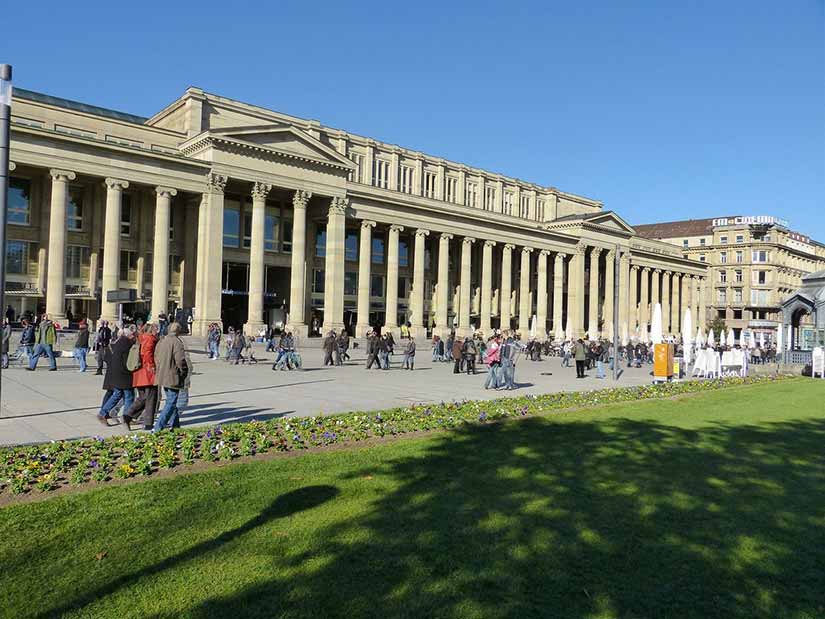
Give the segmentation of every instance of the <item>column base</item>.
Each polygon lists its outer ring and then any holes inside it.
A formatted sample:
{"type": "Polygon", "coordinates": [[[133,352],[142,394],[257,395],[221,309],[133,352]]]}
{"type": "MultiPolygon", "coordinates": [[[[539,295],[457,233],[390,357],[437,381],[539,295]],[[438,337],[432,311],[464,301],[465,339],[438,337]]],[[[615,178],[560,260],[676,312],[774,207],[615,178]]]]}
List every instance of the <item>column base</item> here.
{"type": "Polygon", "coordinates": [[[469,337],[473,337],[473,332],[472,327],[457,327],[456,330],[456,337],[462,338],[469,337]]]}
{"type": "Polygon", "coordinates": [[[266,325],[262,322],[252,323],[248,322],[243,325],[243,333],[247,336],[257,337],[261,330],[266,328],[266,325]]]}
{"type": "Polygon", "coordinates": [[[221,326],[221,330],[223,331],[223,325],[221,319],[194,319],[192,323],[192,334],[200,337],[204,337],[208,334],[209,325],[216,323],[221,326]]]}
{"type": "Polygon", "coordinates": [[[422,325],[414,325],[410,327],[410,331],[411,337],[418,339],[418,338],[422,338],[427,339],[427,329],[422,325]]]}
{"type": "Polygon", "coordinates": [[[330,331],[334,331],[336,334],[340,334],[340,333],[345,327],[343,322],[334,323],[324,322],[321,328],[321,337],[325,337],[330,331]]]}
{"type": "Polygon", "coordinates": [[[308,338],[308,325],[301,323],[296,323],[294,324],[288,324],[284,327],[284,331],[292,334],[296,338],[308,338]]]}
{"type": "MultiPolygon", "coordinates": [[[[97,321],[101,321],[103,320],[107,321],[111,325],[116,323],[118,319],[118,315],[111,315],[101,314],[97,321]]],[[[65,320],[65,316],[63,316],[64,321],[65,320]]],[[[54,317],[53,320],[57,320],[54,317]]]]}
{"type": "Polygon", "coordinates": [[[365,338],[368,332],[373,330],[372,324],[364,323],[358,323],[355,328],[354,337],[362,339],[365,338]]]}
{"type": "Polygon", "coordinates": [[[393,337],[397,342],[400,337],[400,328],[398,325],[390,324],[385,324],[382,328],[382,333],[392,332],[393,337]]]}

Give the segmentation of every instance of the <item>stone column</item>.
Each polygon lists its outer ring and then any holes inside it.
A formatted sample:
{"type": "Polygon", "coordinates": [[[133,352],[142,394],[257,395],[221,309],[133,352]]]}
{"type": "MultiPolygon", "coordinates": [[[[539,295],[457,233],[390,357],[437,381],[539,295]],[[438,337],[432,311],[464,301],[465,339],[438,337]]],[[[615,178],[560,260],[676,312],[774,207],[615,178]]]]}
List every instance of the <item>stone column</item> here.
{"type": "Polygon", "coordinates": [[[650,274],[651,268],[645,266],[641,271],[641,286],[639,312],[640,334],[642,341],[648,341],[648,331],[650,316],[650,297],[649,292],[650,274]]]}
{"type": "Polygon", "coordinates": [[[634,264],[630,266],[630,273],[629,294],[628,309],[629,315],[628,319],[629,325],[629,337],[636,337],[638,334],[639,316],[638,295],[639,267],[634,264]]]}
{"type": "Polygon", "coordinates": [[[306,298],[306,209],[312,193],[302,190],[297,190],[293,197],[293,223],[290,282],[290,297],[288,323],[288,328],[295,336],[304,337],[308,335],[305,312],[306,298]]]}
{"type": "Polygon", "coordinates": [[[652,314],[656,304],[661,302],[660,296],[661,292],[661,275],[662,271],[659,269],[654,269],[651,281],[651,300],[650,304],[651,310],[651,321],[652,319],[652,314]]]}
{"type": "MultiPolygon", "coordinates": [[[[101,319],[114,323],[118,319],[117,303],[108,303],[107,298],[107,292],[119,289],[120,228],[121,220],[122,191],[130,186],[127,181],[110,178],[105,179],[106,197],[104,233],[104,247],[101,298],[101,319]]],[[[138,290],[138,297],[143,292],[138,290]]]]}
{"type": "Polygon", "coordinates": [[[547,264],[547,259],[550,252],[547,250],[541,250],[538,255],[537,262],[537,278],[536,323],[536,338],[540,340],[547,340],[547,316],[548,304],[547,285],[548,281],[547,264]]]}
{"type": "Polygon", "coordinates": [[[672,297],[670,311],[671,309],[671,330],[674,335],[680,335],[681,333],[680,295],[681,284],[680,279],[680,274],[673,272],[672,276],[671,293],[672,297]]]}
{"type": "Polygon", "coordinates": [[[576,247],[576,251],[571,262],[568,285],[568,320],[571,324],[572,338],[577,339],[583,336],[584,326],[584,317],[585,297],[584,293],[585,283],[585,262],[587,245],[583,243],[579,243],[576,247]]]}
{"type": "Polygon", "coordinates": [[[614,280],[615,276],[615,265],[616,251],[611,249],[606,252],[604,297],[602,314],[604,323],[604,327],[601,333],[607,335],[608,339],[612,342],[614,333],[614,304],[615,284],[614,280]]]}
{"type": "Polygon", "coordinates": [[[661,288],[662,289],[661,296],[663,333],[667,335],[672,333],[670,326],[670,281],[671,273],[668,271],[662,271],[661,288]]]}
{"type": "Polygon", "coordinates": [[[680,326],[683,324],[686,311],[691,305],[690,292],[690,275],[683,273],[681,277],[681,303],[680,326]]]}
{"type": "Polygon", "coordinates": [[[511,326],[511,301],[512,250],[516,247],[511,244],[505,244],[502,251],[501,274],[502,279],[501,283],[500,300],[500,330],[508,330],[511,326]]]}
{"type": "Polygon", "coordinates": [[[424,324],[425,282],[425,249],[426,239],[430,232],[425,229],[418,229],[415,233],[414,266],[413,271],[412,310],[411,332],[414,337],[426,337],[426,325],[424,324]]]}
{"type": "Polygon", "coordinates": [[[156,187],[156,200],[154,233],[151,316],[155,322],[159,314],[168,312],[169,259],[169,239],[171,198],[178,193],[175,189],[164,187],[156,187]]]}
{"type": "Polygon", "coordinates": [[[46,285],[46,311],[53,321],[65,323],[65,264],[67,227],[68,183],[76,178],[75,173],[70,171],[51,169],[52,187],[51,192],[47,274],[46,285]]]}
{"type": "Polygon", "coordinates": [[[619,316],[618,325],[620,339],[623,343],[625,338],[629,338],[630,333],[629,320],[629,310],[630,266],[630,260],[628,252],[623,252],[620,258],[619,269],[619,316]]]}
{"type": "Polygon", "coordinates": [[[559,341],[564,340],[565,334],[563,322],[563,301],[564,279],[564,263],[566,255],[563,253],[556,253],[554,260],[554,267],[553,282],[554,286],[553,297],[553,320],[554,340],[559,341]]]}
{"type": "Polygon", "coordinates": [[[457,336],[464,337],[470,336],[472,332],[470,321],[471,308],[472,264],[472,250],[475,239],[470,237],[465,237],[462,241],[461,266],[460,291],[459,314],[459,327],[457,331],[457,336]]]}
{"type": "Polygon", "coordinates": [[[438,269],[438,277],[436,301],[436,322],[434,332],[444,340],[451,330],[448,324],[448,304],[450,288],[449,283],[449,250],[450,242],[453,237],[453,234],[442,233],[439,238],[438,269]]]}
{"type": "Polygon", "coordinates": [[[700,310],[700,277],[695,275],[691,277],[691,285],[692,311],[694,316],[693,323],[694,329],[697,329],[701,323],[700,310]]]}
{"type": "Polygon", "coordinates": [[[389,229],[387,253],[387,280],[386,291],[385,320],[384,331],[392,331],[394,336],[398,336],[397,330],[398,326],[397,322],[399,255],[399,233],[405,229],[401,226],[395,225],[391,225],[389,229]]]}
{"type": "Polygon", "coordinates": [[[370,310],[371,266],[372,229],[376,226],[376,222],[368,220],[361,221],[359,256],[358,288],[357,307],[357,320],[355,337],[362,339],[371,328],[369,320],[370,310]]]}
{"type": "Polygon", "coordinates": [[[700,291],[699,324],[703,331],[706,331],[708,299],[707,298],[707,277],[700,277],[700,291]]]}
{"type": "Polygon", "coordinates": [[[521,253],[521,265],[519,299],[519,330],[523,339],[526,339],[529,335],[531,312],[530,292],[531,268],[531,254],[534,248],[524,247],[521,253]]]}
{"type": "Polygon", "coordinates": [[[265,242],[266,198],[273,187],[269,184],[255,182],[251,191],[252,199],[252,216],[250,250],[248,313],[246,328],[246,334],[254,337],[265,323],[263,315],[264,311],[265,274],[266,270],[264,262],[265,242]]]}
{"type": "Polygon", "coordinates": [[[597,247],[592,247],[590,255],[590,270],[589,293],[589,306],[588,335],[590,339],[596,339],[599,335],[599,329],[598,325],[599,317],[599,262],[602,249],[597,247]]]}
{"type": "Polygon", "coordinates": [[[198,242],[202,249],[197,275],[195,316],[193,322],[193,331],[198,335],[205,336],[210,323],[222,324],[221,312],[222,298],[222,271],[224,190],[229,177],[211,172],[207,177],[207,187],[201,203],[199,218],[199,234],[198,242]]]}
{"type": "Polygon", "coordinates": [[[326,236],[324,313],[323,331],[325,334],[331,331],[339,332],[344,328],[343,315],[344,293],[345,251],[345,231],[346,209],[349,201],[343,197],[333,197],[329,209],[326,236]]]}
{"type": "Polygon", "coordinates": [[[482,257],[482,275],[481,292],[480,315],[480,329],[483,335],[486,339],[492,332],[491,320],[492,310],[492,250],[497,242],[488,240],[484,242],[482,257]]]}

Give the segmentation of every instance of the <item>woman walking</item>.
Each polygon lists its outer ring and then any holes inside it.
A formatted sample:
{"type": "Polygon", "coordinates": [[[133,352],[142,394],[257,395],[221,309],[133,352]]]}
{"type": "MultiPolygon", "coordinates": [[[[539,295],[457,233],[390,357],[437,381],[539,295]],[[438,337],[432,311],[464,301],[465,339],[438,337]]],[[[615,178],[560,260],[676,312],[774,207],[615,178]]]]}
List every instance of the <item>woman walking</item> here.
{"type": "Polygon", "coordinates": [[[137,397],[134,402],[124,413],[122,419],[128,430],[131,431],[131,422],[137,418],[142,411],[142,424],[145,431],[153,428],[158,406],[158,390],[155,384],[155,349],[157,345],[159,329],[156,325],[146,324],[142,328],[137,340],[139,348],[140,367],[134,370],[132,376],[132,386],[137,389],[137,397]]]}

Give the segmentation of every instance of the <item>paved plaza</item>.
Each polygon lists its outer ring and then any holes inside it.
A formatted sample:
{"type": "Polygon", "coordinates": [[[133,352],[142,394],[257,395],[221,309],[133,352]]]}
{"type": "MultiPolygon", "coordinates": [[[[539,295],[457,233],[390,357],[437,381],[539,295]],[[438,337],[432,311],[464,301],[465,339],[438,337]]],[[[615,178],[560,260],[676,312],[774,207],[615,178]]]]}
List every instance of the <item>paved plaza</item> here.
{"type": "MultiPolygon", "coordinates": [[[[271,371],[272,353],[263,353],[263,345],[258,345],[256,356],[261,360],[257,365],[229,365],[222,361],[209,361],[196,341],[185,338],[195,366],[192,380],[191,406],[181,418],[184,426],[267,419],[288,416],[302,416],[358,410],[373,410],[420,403],[472,399],[487,399],[511,395],[537,394],[565,390],[584,390],[613,386],[613,379],[598,380],[593,371],[583,380],[575,379],[575,367],[562,368],[560,358],[549,358],[537,363],[521,358],[515,375],[520,388],[511,392],[483,390],[487,370],[480,367],[476,376],[453,375],[451,363],[432,363],[430,350],[419,350],[415,372],[400,370],[401,356],[395,354],[390,371],[365,370],[365,354],[362,348],[350,349],[352,359],[342,367],[322,367],[323,352],[315,347],[302,350],[304,369],[299,371],[271,371]]],[[[26,443],[98,435],[111,435],[126,432],[125,426],[102,427],[95,418],[103,394],[102,377],[94,375],[94,365],[84,374],[79,373],[72,359],[60,359],[59,372],[49,372],[47,363],[43,359],[35,373],[27,372],[18,365],[2,373],[2,414],[0,418],[0,444],[26,443]]],[[[643,384],[651,381],[649,368],[625,370],[619,381],[621,385],[643,384]]]]}

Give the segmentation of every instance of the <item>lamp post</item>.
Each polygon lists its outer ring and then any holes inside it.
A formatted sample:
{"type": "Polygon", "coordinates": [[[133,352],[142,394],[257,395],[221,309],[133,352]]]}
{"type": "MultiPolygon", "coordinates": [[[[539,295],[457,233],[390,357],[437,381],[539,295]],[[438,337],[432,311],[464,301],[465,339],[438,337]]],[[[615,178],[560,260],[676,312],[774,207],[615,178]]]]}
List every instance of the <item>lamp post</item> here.
{"type": "Polygon", "coordinates": [[[619,318],[620,308],[619,300],[620,296],[620,272],[621,264],[620,260],[621,252],[621,248],[618,244],[615,249],[613,274],[614,278],[613,286],[614,298],[609,301],[613,303],[613,377],[614,381],[618,381],[620,373],[619,370],[619,328],[620,322],[619,318]]]}
{"type": "MultiPolygon", "coordinates": [[[[12,94],[12,66],[7,64],[0,64],[0,309],[5,312],[5,279],[6,257],[6,240],[5,236],[6,228],[7,199],[8,189],[11,104],[12,94]]],[[[0,379],[0,403],[2,400],[2,383],[0,379]]],[[[0,372],[2,372],[2,364],[0,364],[0,372]]],[[[0,415],[3,411],[0,407],[0,415]]]]}

